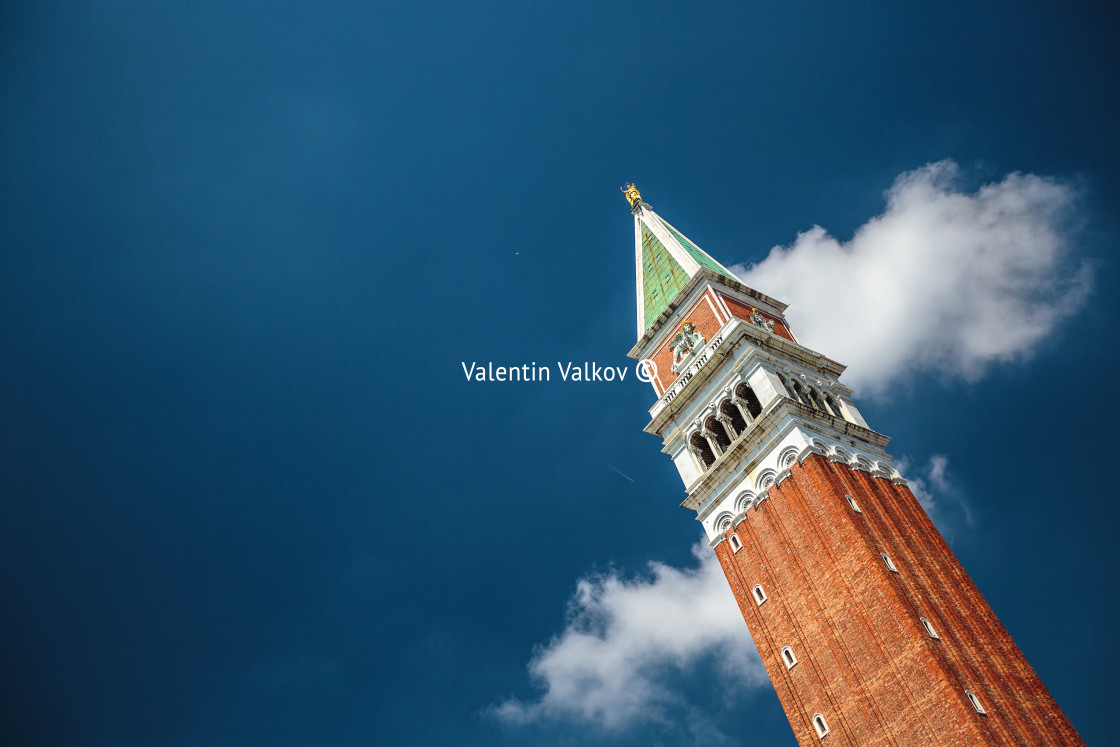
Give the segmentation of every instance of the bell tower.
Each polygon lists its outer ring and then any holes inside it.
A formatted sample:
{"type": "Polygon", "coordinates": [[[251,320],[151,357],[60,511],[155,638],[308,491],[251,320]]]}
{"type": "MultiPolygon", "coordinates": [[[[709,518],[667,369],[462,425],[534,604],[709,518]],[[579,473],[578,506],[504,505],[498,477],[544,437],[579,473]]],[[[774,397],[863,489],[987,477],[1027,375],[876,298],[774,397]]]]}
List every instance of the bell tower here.
{"type": "Polygon", "coordinates": [[[638,342],[628,355],[653,362],[648,368],[656,397],[645,431],[661,438],[687,489],[682,507],[694,511],[723,569],[800,745],[849,745],[1082,745],[1082,740],[924,512],[885,450],[889,438],[871,429],[852,402],[852,391],[839,381],[845,366],[801,345],[783,315],[787,305],[749,287],[659,216],[632,185],[623,188],[634,215],[638,342]]]}

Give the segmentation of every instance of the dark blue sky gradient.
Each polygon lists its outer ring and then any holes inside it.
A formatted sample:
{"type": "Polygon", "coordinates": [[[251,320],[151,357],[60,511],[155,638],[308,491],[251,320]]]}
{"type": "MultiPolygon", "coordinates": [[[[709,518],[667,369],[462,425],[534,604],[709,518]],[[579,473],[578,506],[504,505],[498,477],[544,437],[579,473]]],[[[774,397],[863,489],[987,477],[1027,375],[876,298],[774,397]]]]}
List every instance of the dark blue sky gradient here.
{"type": "MultiPolygon", "coordinates": [[[[898,3],[717,4],[605,3],[6,3],[0,10],[0,315],[0,594],[3,742],[18,745],[678,744],[675,727],[648,723],[614,736],[560,722],[510,730],[480,714],[505,696],[533,697],[525,667],[534,646],[560,631],[576,578],[598,568],[639,572],[650,559],[685,565],[700,529],[682,509],[679,477],[655,439],[641,432],[653,396],[645,385],[468,385],[459,361],[623,364],[634,339],[632,222],[618,186],[632,179],[658,211],[724,264],[754,261],[816,222],[842,238],[883,208],[883,192],[899,172],[953,157],[974,185],[1017,169],[1071,180],[1082,188],[1083,255],[1098,261],[1097,288],[1088,306],[1024,364],[998,366],[974,386],[920,377],[885,401],[858,401],[872,427],[895,438],[890,452],[920,461],[943,452],[977,519],[945,526],[965,566],[1090,745],[1109,741],[1117,653],[1115,436],[1118,292],[1112,252],[1120,226],[1116,19],[1090,4],[898,3]],[[597,461],[602,458],[636,479],[630,484],[597,461]]],[[[737,744],[794,744],[772,691],[714,700],[710,671],[684,674],[679,687],[737,744]]]]}

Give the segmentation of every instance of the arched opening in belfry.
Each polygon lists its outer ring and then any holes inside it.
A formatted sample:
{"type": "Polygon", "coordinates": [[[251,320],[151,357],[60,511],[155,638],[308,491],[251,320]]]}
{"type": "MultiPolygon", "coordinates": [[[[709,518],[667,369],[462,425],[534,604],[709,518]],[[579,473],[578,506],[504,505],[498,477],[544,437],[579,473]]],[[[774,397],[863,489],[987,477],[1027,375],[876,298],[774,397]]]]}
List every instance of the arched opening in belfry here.
{"type": "Polygon", "coordinates": [[[830,395],[825,395],[824,399],[824,403],[831,414],[838,418],[844,419],[844,416],[839,404],[839,401],[835,399],[830,395]]]}
{"type": "Polygon", "coordinates": [[[812,404],[804,388],[799,382],[792,378],[786,388],[791,391],[793,399],[807,406],[812,407],[812,404]]]}
{"type": "Polygon", "coordinates": [[[716,460],[716,456],[708,442],[699,432],[693,434],[689,442],[691,450],[697,457],[705,470],[712,466],[716,460]]]}
{"type": "Polygon", "coordinates": [[[736,397],[744,401],[747,413],[752,420],[758,417],[762,411],[762,406],[752,388],[745,383],[740,383],[735,390],[736,397]]]}
{"type": "Polygon", "coordinates": [[[791,380],[784,376],[779,374],[779,379],[786,391],[788,397],[796,401],[798,398],[793,388],[791,380]]]}
{"type": "Polygon", "coordinates": [[[747,425],[740,410],[729,400],[724,400],[720,406],[720,413],[724,416],[723,421],[725,426],[730,423],[731,428],[734,432],[732,436],[736,438],[746,430],[747,425]]]}
{"type": "Polygon", "coordinates": [[[712,437],[715,441],[721,454],[730,446],[732,439],[726,431],[723,425],[715,416],[710,416],[705,423],[705,429],[713,434],[712,437]]]}

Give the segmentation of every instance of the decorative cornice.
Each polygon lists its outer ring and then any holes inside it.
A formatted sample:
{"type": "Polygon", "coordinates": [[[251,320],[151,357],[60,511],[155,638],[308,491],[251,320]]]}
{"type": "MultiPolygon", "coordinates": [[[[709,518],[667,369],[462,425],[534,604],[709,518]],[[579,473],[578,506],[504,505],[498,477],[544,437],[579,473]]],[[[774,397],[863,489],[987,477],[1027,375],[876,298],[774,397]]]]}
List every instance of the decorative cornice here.
{"type": "MultiPolygon", "coordinates": [[[[728,494],[706,503],[698,510],[697,520],[701,521],[709,538],[718,535],[726,536],[728,528],[735,529],[742,523],[748,520],[751,510],[759,510],[763,502],[770,498],[769,491],[779,483],[775,483],[755,497],[747,490],[736,495],[728,494]],[[744,500],[749,495],[751,500],[744,500]],[[731,516],[730,524],[726,521],[731,516]]],[[[830,446],[819,439],[815,439],[813,443],[802,449],[798,456],[798,462],[802,462],[810,456],[815,455],[854,470],[858,469],[857,461],[871,458],[857,451],[846,457],[836,452],[848,450],[837,443],[830,446]]],[[[881,462],[876,462],[876,468],[870,472],[870,477],[886,480],[898,485],[907,485],[894,469],[881,462]]],[[[779,474],[779,480],[791,479],[796,482],[797,478],[788,469],[779,474]]],[[[872,495],[865,495],[864,499],[870,499],[872,495]]],[[[766,473],[773,472],[767,468],[766,473]]]]}
{"type": "Polygon", "coordinates": [[[820,370],[837,377],[844,371],[844,366],[828,358],[734,317],[720,332],[715,335],[707,348],[697,354],[695,361],[668,388],[651,409],[651,420],[644,430],[658,436],[665,423],[682,411],[692,406],[692,399],[701,388],[718,371],[718,361],[733,355],[742,345],[750,345],[766,357],[777,357],[810,369],[820,370]]]}
{"type": "Polygon", "coordinates": [[[650,325],[628,354],[632,358],[638,359],[642,357],[641,353],[655,337],[659,334],[678,308],[686,303],[696,288],[705,283],[721,285],[744,294],[759,302],[773,307],[780,315],[789,306],[722,274],[701,265],[696,272],[655,320],[650,325]]]}
{"type": "MultiPolygon", "coordinates": [[[[766,454],[757,454],[747,463],[745,458],[769,440],[779,439],[788,429],[803,425],[820,433],[827,438],[844,437],[867,444],[875,449],[884,450],[891,438],[869,429],[824,413],[798,402],[782,397],[773,401],[763,412],[716,460],[688,489],[688,494],[680,506],[697,511],[710,494],[734,474],[744,474],[757,467],[766,454]],[[791,419],[789,425],[780,432],[775,429],[787,418],[791,419]]],[[[852,466],[852,457],[833,454],[828,459],[852,466]]]]}

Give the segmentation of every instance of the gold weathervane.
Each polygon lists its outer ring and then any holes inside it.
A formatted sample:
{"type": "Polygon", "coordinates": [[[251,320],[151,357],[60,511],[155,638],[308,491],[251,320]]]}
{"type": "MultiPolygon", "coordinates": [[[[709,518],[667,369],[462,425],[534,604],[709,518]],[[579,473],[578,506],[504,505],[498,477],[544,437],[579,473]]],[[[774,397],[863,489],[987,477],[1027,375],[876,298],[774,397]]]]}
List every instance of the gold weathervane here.
{"type": "Polygon", "coordinates": [[[624,193],[632,208],[637,206],[641,201],[641,196],[637,188],[632,182],[619,189],[624,193]]]}

